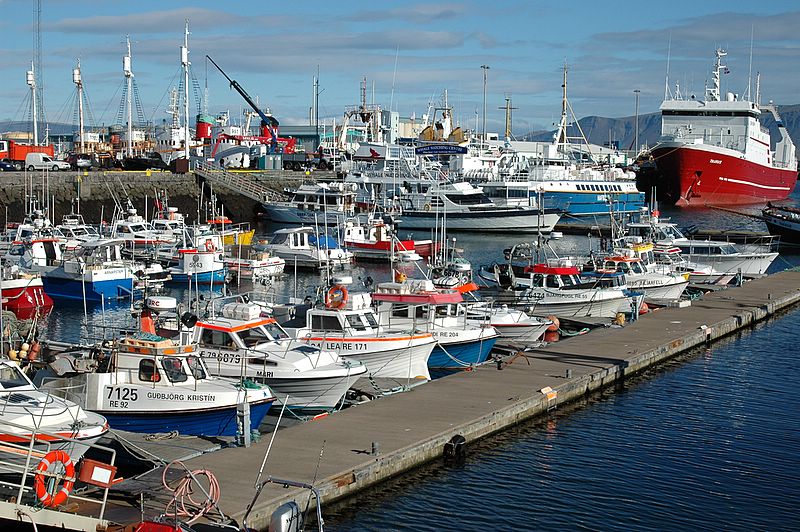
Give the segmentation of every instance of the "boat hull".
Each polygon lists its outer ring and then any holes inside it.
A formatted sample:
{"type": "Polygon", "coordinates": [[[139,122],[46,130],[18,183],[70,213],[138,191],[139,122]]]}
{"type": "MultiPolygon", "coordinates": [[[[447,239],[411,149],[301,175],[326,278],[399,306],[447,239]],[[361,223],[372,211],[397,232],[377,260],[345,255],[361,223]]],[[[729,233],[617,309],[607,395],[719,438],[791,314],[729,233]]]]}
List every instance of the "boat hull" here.
{"type": "MultiPolygon", "coordinates": [[[[232,405],[213,409],[188,411],[175,410],[171,411],[138,412],[134,411],[121,412],[117,411],[100,411],[108,420],[111,427],[132,432],[149,433],[161,433],[175,431],[185,435],[204,436],[236,436],[238,431],[237,420],[237,405],[232,405]]],[[[267,413],[275,398],[270,398],[259,401],[250,402],[250,430],[257,430],[267,413]]]]}
{"type": "Polygon", "coordinates": [[[787,198],[795,186],[797,179],[797,171],[760,164],[742,158],[741,152],[702,144],[689,145],[677,142],[666,142],[653,149],[652,155],[656,162],[659,175],[654,179],[659,201],[681,206],[736,205],[763,203],[787,198]]]}
{"type": "Polygon", "coordinates": [[[43,281],[45,292],[53,298],[76,300],[85,300],[89,302],[100,302],[105,299],[117,299],[130,297],[134,290],[134,278],[129,278],[114,280],[89,281],[83,282],[79,279],[72,279],[50,276],[44,276],[43,281]]]}
{"type": "Polygon", "coordinates": [[[523,299],[519,303],[525,305],[527,314],[542,316],[551,316],[571,318],[583,317],[606,318],[614,318],[618,312],[631,312],[630,298],[620,295],[620,297],[608,298],[590,298],[573,301],[567,301],[559,298],[523,299]]]}
{"type": "Polygon", "coordinates": [[[340,221],[353,215],[340,211],[331,209],[327,211],[300,209],[293,205],[287,205],[263,203],[262,206],[265,218],[276,223],[318,225],[328,224],[335,225],[340,221]]]}
{"type": "Polygon", "coordinates": [[[773,214],[766,211],[762,213],[762,217],[771,235],[776,235],[780,237],[780,242],[786,242],[796,244],[800,244],[800,218],[796,219],[773,214]]]}
{"type": "Polygon", "coordinates": [[[54,304],[52,299],[45,293],[42,282],[39,278],[34,278],[30,279],[24,279],[4,280],[2,292],[3,304],[3,308],[10,311],[19,319],[23,320],[45,315],[50,312],[54,304]]]}
{"type": "Polygon", "coordinates": [[[463,342],[443,343],[438,343],[434,348],[428,360],[428,366],[431,368],[461,368],[482,363],[486,361],[497,339],[496,336],[490,338],[479,340],[472,340],[463,342]]]}
{"type": "Polygon", "coordinates": [[[444,216],[433,211],[403,211],[401,226],[403,230],[412,229],[434,229],[445,221],[448,230],[471,232],[513,233],[524,232],[551,232],[561,216],[561,211],[549,210],[542,211],[535,209],[495,208],[462,212],[448,212],[444,216]]]}
{"type": "Polygon", "coordinates": [[[224,268],[210,271],[195,273],[184,273],[175,269],[171,269],[171,281],[174,283],[181,283],[196,282],[201,284],[220,283],[224,282],[226,278],[226,271],[224,268]]]}

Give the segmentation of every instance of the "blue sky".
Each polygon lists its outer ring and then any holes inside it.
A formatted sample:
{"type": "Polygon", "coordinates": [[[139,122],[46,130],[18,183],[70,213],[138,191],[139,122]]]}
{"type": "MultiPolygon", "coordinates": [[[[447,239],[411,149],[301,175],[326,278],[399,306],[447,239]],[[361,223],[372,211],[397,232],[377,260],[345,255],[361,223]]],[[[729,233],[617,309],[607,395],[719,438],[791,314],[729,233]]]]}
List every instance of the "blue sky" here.
{"type": "MultiPolygon", "coordinates": [[[[736,0],[720,3],[677,0],[669,2],[526,1],[406,2],[349,1],[300,3],[240,0],[229,2],[42,0],[42,45],[45,106],[48,121],[72,122],[75,90],[70,74],[79,57],[92,113],[97,123],[113,123],[120,105],[125,34],[131,35],[135,76],[146,116],[158,122],[167,117],[168,90],[177,83],[184,21],[189,18],[192,70],[200,85],[209,85],[209,112],[228,110],[238,118],[244,103],[205,59],[208,53],[284,124],[307,124],[314,74],[320,70],[320,118],[341,120],[345,106],[358,104],[361,79],[368,78],[368,98],[408,116],[421,117],[431,102],[439,102],[445,89],[460,124],[473,128],[483,109],[483,65],[488,65],[487,98],[487,129],[497,131],[502,128],[504,98],[509,95],[514,106],[514,133],[551,127],[560,112],[561,67],[568,63],[570,99],[576,115],[633,116],[635,107],[634,89],[640,89],[640,113],[655,112],[663,98],[668,44],[671,40],[670,78],[688,92],[701,95],[718,45],[727,48],[730,73],[723,78],[723,89],[742,94],[747,88],[752,28],[754,39],[752,72],[760,71],[763,100],[773,99],[778,104],[800,103],[796,88],[800,83],[800,4],[784,0],[758,4],[736,0]]],[[[0,0],[5,13],[0,24],[0,77],[0,120],[27,118],[25,74],[34,53],[34,0],[0,0]]]]}

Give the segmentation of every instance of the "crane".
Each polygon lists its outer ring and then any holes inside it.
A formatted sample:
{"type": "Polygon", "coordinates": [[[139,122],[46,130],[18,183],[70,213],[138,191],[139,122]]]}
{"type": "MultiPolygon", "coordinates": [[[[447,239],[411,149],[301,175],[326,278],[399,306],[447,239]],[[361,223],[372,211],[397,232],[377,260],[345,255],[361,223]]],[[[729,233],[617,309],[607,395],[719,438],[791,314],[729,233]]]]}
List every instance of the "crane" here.
{"type": "Polygon", "coordinates": [[[263,132],[265,129],[268,133],[271,140],[270,147],[270,153],[277,153],[278,139],[275,130],[279,124],[278,120],[271,116],[266,115],[263,111],[260,110],[253,100],[240,84],[235,80],[231,79],[213,59],[208,54],[206,57],[223,75],[229,82],[231,87],[236,90],[259,116],[261,120],[262,135],[265,136],[263,132]]]}

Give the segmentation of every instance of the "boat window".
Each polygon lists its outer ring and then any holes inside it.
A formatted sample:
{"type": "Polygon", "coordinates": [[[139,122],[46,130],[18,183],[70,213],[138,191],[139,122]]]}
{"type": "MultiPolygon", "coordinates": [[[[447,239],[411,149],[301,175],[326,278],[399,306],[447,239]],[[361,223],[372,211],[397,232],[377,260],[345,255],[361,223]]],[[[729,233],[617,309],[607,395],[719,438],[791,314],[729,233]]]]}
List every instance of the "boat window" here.
{"type": "Polygon", "coordinates": [[[191,355],[187,357],[187,363],[192,374],[195,380],[200,380],[206,378],[206,372],[200,357],[191,355]]]}
{"type": "Polygon", "coordinates": [[[162,379],[153,359],[142,359],[139,364],[139,380],[145,382],[158,382],[162,379]]]}
{"type": "Polygon", "coordinates": [[[540,287],[544,286],[544,278],[542,274],[534,274],[531,280],[531,285],[536,287],[540,287]]]}
{"type": "Polygon", "coordinates": [[[631,270],[633,273],[642,274],[644,273],[644,270],[641,264],[641,263],[636,262],[631,264],[631,270]]]}
{"type": "Polygon", "coordinates": [[[276,323],[270,323],[263,326],[264,329],[268,336],[275,340],[280,340],[289,338],[289,335],[276,323]]]}
{"type": "Polygon", "coordinates": [[[374,328],[378,328],[380,326],[379,325],[375,317],[371,312],[364,313],[364,317],[370,326],[370,327],[374,328]]]}
{"type": "Polygon", "coordinates": [[[248,348],[252,348],[268,340],[265,334],[261,331],[256,328],[250,329],[245,329],[238,332],[238,335],[243,344],[248,348]]]}
{"type": "Polygon", "coordinates": [[[235,347],[235,342],[227,332],[210,329],[204,329],[203,328],[199,344],[203,345],[223,347],[228,347],[230,348],[235,347]]]}
{"type": "Polygon", "coordinates": [[[312,317],[311,329],[317,331],[342,331],[343,329],[341,323],[336,315],[322,314],[323,315],[315,314],[312,317]]]}
{"type": "Polygon", "coordinates": [[[4,389],[16,388],[16,387],[29,385],[29,382],[18,368],[10,365],[2,365],[0,368],[0,385],[4,389]]]}
{"type": "Polygon", "coordinates": [[[720,253],[724,255],[729,255],[738,253],[734,245],[730,244],[725,244],[720,246],[720,253]]]}
{"type": "Polygon", "coordinates": [[[359,314],[348,314],[346,317],[349,326],[357,330],[362,331],[366,329],[365,325],[361,320],[359,314]]]}
{"type": "Polygon", "coordinates": [[[546,285],[547,287],[554,288],[559,288],[560,285],[559,285],[557,277],[553,275],[548,275],[545,279],[546,285]]]}
{"type": "Polygon", "coordinates": [[[180,358],[172,357],[166,357],[162,359],[161,365],[169,381],[174,383],[181,382],[185,382],[188,378],[180,358]]]}
{"type": "Polygon", "coordinates": [[[271,244],[282,244],[286,242],[287,240],[288,234],[286,233],[276,233],[270,243],[271,244]]]}

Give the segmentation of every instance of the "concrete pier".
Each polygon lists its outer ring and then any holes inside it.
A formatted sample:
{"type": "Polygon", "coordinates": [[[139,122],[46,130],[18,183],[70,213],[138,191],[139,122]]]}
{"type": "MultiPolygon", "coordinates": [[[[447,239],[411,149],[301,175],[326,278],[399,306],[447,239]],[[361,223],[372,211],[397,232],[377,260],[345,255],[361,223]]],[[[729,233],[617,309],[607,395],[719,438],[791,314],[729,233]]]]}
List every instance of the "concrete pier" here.
{"type": "MultiPolygon", "coordinates": [[[[710,342],[746,327],[800,301],[800,272],[787,271],[707,295],[687,308],[663,308],[623,327],[602,329],[515,356],[500,368],[490,363],[472,371],[461,372],[417,387],[409,392],[387,397],[312,421],[278,431],[264,474],[311,483],[319,488],[325,505],[442,456],[446,443],[459,434],[469,443],[545,413],[621,380],[687,350],[710,342]]],[[[250,448],[230,448],[194,458],[185,463],[191,469],[208,469],[216,475],[221,488],[221,509],[240,521],[254,492],[254,483],[271,435],[264,435],[261,441],[250,448]]],[[[271,512],[285,501],[301,496],[298,490],[269,486],[262,494],[247,522],[250,527],[266,530],[271,512]]],[[[148,504],[148,512],[158,512],[158,504],[148,504]]],[[[107,517],[113,520],[116,513],[112,509],[107,517]]]]}

